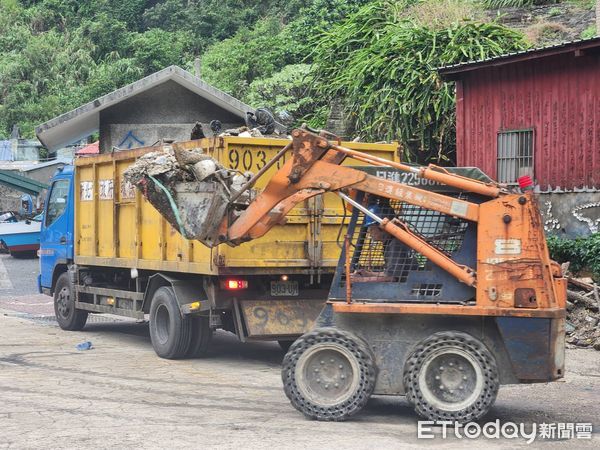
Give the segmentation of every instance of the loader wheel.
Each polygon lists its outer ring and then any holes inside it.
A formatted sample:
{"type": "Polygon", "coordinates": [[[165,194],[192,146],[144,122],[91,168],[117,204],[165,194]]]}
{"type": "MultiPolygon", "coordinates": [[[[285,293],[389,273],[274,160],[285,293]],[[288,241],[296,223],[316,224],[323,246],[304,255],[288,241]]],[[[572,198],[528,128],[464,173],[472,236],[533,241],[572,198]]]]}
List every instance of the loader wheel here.
{"type": "Polygon", "coordinates": [[[192,326],[190,318],[181,314],[180,309],[173,290],[171,287],[163,286],[156,290],[153,296],[150,309],[149,327],[152,344],[157,355],[163,358],[170,359],[177,359],[185,356],[190,346],[192,331],[192,326]]]}
{"type": "Polygon", "coordinates": [[[430,420],[448,420],[460,423],[477,420],[487,413],[495,401],[499,386],[499,379],[497,365],[493,355],[482,342],[468,334],[462,332],[448,331],[436,333],[420,342],[407,359],[404,368],[404,385],[408,401],[412,404],[419,415],[430,420]]]}
{"type": "Polygon", "coordinates": [[[191,342],[188,350],[186,356],[190,358],[199,358],[205,356],[210,346],[213,332],[211,328],[210,329],[209,317],[203,316],[195,317],[190,318],[191,322],[191,342]]]}
{"type": "Polygon", "coordinates": [[[376,376],[376,368],[371,351],[363,341],[350,333],[333,328],[319,328],[302,336],[295,341],[283,360],[282,376],[285,393],[295,408],[310,418],[325,421],[342,421],[355,414],[365,406],[374,389],[376,376]]]}
{"type": "Polygon", "coordinates": [[[56,283],[54,294],[54,309],[56,319],[61,329],[71,331],[79,331],[83,329],[86,323],[88,316],[88,311],[76,310],[75,305],[74,291],[68,273],[62,273],[59,277],[56,283]]]}

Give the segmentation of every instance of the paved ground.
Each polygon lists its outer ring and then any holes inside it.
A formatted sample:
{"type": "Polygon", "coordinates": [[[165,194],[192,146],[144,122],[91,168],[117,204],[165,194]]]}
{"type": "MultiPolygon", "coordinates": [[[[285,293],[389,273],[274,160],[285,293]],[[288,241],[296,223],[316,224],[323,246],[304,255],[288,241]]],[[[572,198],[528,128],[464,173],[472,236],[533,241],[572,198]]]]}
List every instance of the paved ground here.
{"type": "MultiPolygon", "coordinates": [[[[51,319],[52,307],[48,297],[27,294],[18,296],[12,288],[0,288],[0,448],[123,448],[138,447],[161,448],[187,447],[258,448],[367,448],[466,447],[470,442],[452,437],[443,441],[438,428],[434,440],[417,440],[417,419],[405,401],[399,398],[375,397],[351,423],[322,423],[306,420],[290,406],[281,389],[280,364],[283,354],[273,343],[239,344],[232,335],[217,333],[211,354],[203,360],[166,361],[154,356],[145,324],[98,317],[81,332],[62,332],[51,319]],[[91,340],[95,349],[81,352],[75,349],[76,343],[91,340]]],[[[575,349],[567,351],[567,377],[562,383],[502,387],[495,407],[483,422],[496,420],[526,423],[528,431],[532,423],[588,422],[594,425],[593,440],[550,441],[539,439],[532,445],[550,444],[555,447],[597,448],[600,442],[600,351],[575,349]]],[[[476,447],[527,447],[524,439],[479,439],[476,447]]],[[[8,273],[13,272],[10,260],[2,259],[8,273]]],[[[31,271],[38,261],[29,261],[31,271]]]]}
{"type": "Polygon", "coordinates": [[[39,272],[39,258],[33,258],[17,259],[7,254],[0,254],[0,297],[11,296],[20,296],[30,294],[35,294],[38,292],[37,285],[37,275],[39,272]]]}

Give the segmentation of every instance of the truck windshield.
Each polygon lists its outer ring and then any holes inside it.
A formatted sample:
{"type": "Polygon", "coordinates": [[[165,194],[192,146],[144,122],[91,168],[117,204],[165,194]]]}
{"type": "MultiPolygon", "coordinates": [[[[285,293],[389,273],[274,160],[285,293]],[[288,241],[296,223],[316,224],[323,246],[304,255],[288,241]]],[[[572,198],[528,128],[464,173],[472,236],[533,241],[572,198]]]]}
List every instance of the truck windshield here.
{"type": "Polygon", "coordinates": [[[56,219],[62,215],[66,208],[69,188],[69,180],[65,179],[55,181],[53,185],[47,207],[45,225],[48,226],[52,224],[56,219]]]}

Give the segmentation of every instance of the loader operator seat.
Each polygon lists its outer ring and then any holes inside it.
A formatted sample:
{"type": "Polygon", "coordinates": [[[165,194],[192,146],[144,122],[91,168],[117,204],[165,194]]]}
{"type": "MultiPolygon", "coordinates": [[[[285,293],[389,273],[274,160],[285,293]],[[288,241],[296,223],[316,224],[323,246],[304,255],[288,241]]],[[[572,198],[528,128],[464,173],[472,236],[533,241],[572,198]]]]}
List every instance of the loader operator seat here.
{"type": "MultiPolygon", "coordinates": [[[[380,228],[378,223],[369,216],[365,216],[363,226],[366,230],[365,240],[372,246],[381,243],[383,256],[383,269],[380,274],[382,278],[378,281],[386,281],[405,282],[411,270],[417,270],[419,266],[412,249],[380,228]]],[[[381,218],[394,219],[396,215],[394,210],[387,199],[383,198],[379,198],[368,207],[369,211],[381,218]]]]}

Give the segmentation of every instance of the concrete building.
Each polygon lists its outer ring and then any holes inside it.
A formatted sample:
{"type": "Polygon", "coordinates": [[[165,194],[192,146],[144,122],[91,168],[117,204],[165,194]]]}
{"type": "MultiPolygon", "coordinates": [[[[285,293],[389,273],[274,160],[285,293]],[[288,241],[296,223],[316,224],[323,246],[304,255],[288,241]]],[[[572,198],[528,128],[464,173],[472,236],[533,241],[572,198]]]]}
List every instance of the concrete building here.
{"type": "Polygon", "coordinates": [[[38,137],[48,150],[54,150],[99,132],[100,152],[106,152],[116,149],[126,149],[152,145],[161,139],[170,140],[189,140],[193,128],[196,122],[201,122],[207,136],[211,136],[209,125],[210,121],[217,119],[222,123],[223,129],[245,125],[246,112],[254,112],[253,108],[217,89],[177,66],[171,66],[101,97],[51,120],[35,128],[38,137]]]}
{"type": "Polygon", "coordinates": [[[600,38],[565,43],[557,46],[529,50],[480,61],[459,64],[438,70],[444,80],[456,82],[456,100],[457,164],[461,166],[476,166],[502,183],[515,184],[521,175],[530,175],[534,180],[539,196],[546,231],[570,237],[581,236],[600,231],[600,38]]]}
{"type": "MultiPolygon", "coordinates": [[[[41,162],[37,161],[0,161],[0,172],[11,172],[46,185],[57,170],[67,164],[71,163],[71,159],[56,159],[54,160],[41,162]]],[[[21,197],[24,193],[21,189],[16,188],[12,188],[4,184],[0,184],[0,211],[19,211],[21,205],[20,201],[21,197]]],[[[42,190],[37,196],[32,191],[31,195],[35,207],[40,208],[45,200],[46,191],[42,190]]]]}

